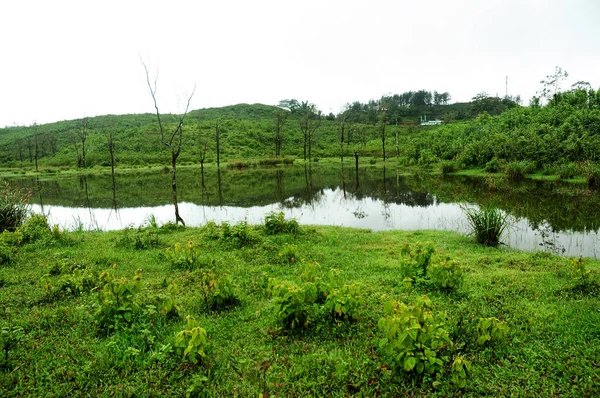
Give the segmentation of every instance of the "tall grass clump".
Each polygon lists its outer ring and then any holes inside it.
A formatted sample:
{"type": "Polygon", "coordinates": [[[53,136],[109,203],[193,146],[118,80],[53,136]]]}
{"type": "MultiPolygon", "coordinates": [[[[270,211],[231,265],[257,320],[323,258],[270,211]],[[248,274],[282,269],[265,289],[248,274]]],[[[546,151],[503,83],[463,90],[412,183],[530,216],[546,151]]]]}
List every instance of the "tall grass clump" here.
{"type": "Polygon", "coordinates": [[[498,246],[508,224],[507,215],[495,206],[489,205],[478,208],[469,207],[462,205],[461,207],[466,216],[472,233],[477,243],[494,247],[498,246]]]}
{"type": "Polygon", "coordinates": [[[7,230],[12,232],[23,223],[29,211],[29,203],[30,193],[25,193],[24,191],[12,188],[8,182],[6,182],[0,192],[0,232],[7,230]]]}
{"type": "Polygon", "coordinates": [[[274,166],[279,165],[284,163],[284,158],[278,157],[274,157],[270,158],[263,158],[259,160],[259,165],[262,166],[274,166]]]}

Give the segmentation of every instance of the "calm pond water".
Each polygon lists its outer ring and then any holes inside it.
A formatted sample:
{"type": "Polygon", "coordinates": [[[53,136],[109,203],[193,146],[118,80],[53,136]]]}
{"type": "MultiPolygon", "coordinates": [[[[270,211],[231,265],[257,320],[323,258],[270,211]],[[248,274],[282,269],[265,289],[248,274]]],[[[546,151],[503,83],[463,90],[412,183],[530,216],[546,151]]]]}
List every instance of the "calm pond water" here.
{"type": "MultiPolygon", "coordinates": [[[[178,206],[180,215],[188,226],[199,226],[209,221],[234,223],[245,220],[252,224],[263,224],[265,215],[271,211],[281,212],[303,224],[330,225],[379,230],[399,229],[404,230],[433,229],[466,233],[469,227],[459,204],[464,203],[474,206],[493,203],[510,214],[511,225],[504,243],[523,250],[544,250],[571,256],[599,257],[600,200],[597,193],[581,186],[561,185],[554,182],[524,182],[516,184],[479,178],[428,176],[404,177],[395,170],[367,167],[356,170],[319,166],[296,166],[275,169],[221,170],[220,177],[215,169],[209,169],[204,177],[206,187],[202,188],[202,177],[198,168],[180,168],[178,175],[178,206]]],[[[152,215],[159,224],[175,220],[169,173],[141,169],[137,173],[117,174],[114,193],[110,175],[49,176],[13,179],[10,183],[32,189],[33,211],[46,213],[51,223],[70,229],[78,228],[111,230],[143,225],[152,215]]]]}

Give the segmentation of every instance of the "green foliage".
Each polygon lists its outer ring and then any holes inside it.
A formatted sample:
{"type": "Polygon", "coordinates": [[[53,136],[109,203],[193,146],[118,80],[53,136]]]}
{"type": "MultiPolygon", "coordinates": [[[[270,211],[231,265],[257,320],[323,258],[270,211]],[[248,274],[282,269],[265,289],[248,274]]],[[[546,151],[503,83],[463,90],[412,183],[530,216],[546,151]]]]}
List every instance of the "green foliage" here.
{"type": "Polygon", "coordinates": [[[458,289],[464,282],[464,271],[460,264],[448,257],[438,261],[434,261],[428,269],[428,276],[434,285],[439,289],[448,291],[458,289]]]}
{"type": "Polygon", "coordinates": [[[357,284],[345,284],[338,287],[328,286],[326,293],[326,300],[323,307],[331,316],[335,321],[346,320],[350,320],[355,319],[358,310],[361,304],[360,286],[357,284]]]}
{"type": "Polygon", "coordinates": [[[185,361],[186,358],[194,364],[198,364],[200,362],[206,357],[207,337],[206,331],[204,328],[200,327],[198,322],[193,316],[186,316],[186,328],[177,333],[175,337],[175,341],[174,346],[185,361]]]}
{"type": "Polygon", "coordinates": [[[583,168],[583,173],[587,181],[587,184],[590,189],[597,189],[600,185],[600,165],[591,162],[587,162],[583,168]]]}
{"type": "Polygon", "coordinates": [[[450,360],[446,353],[452,345],[446,326],[446,314],[442,312],[432,312],[431,307],[431,301],[424,296],[417,299],[414,305],[408,305],[394,301],[386,303],[384,311],[386,315],[378,320],[378,325],[384,336],[379,342],[379,347],[385,360],[389,363],[396,372],[400,373],[404,372],[422,379],[426,374],[436,378],[443,373],[445,364],[450,360]]]}
{"type": "Polygon", "coordinates": [[[20,342],[24,341],[25,336],[23,328],[15,326],[11,323],[0,326],[0,346],[3,352],[3,359],[1,363],[2,367],[8,366],[9,361],[9,355],[10,351],[17,347],[20,342]]]}
{"type": "Polygon", "coordinates": [[[583,286],[587,286],[590,282],[590,278],[591,270],[587,269],[585,266],[583,257],[580,256],[579,258],[570,258],[570,264],[578,276],[579,283],[583,286]]]}
{"type": "Polygon", "coordinates": [[[500,320],[494,317],[487,318],[479,318],[478,323],[476,328],[477,332],[477,344],[484,346],[494,346],[505,339],[508,336],[509,328],[506,322],[500,320]]]}
{"type": "Polygon", "coordinates": [[[316,263],[306,263],[302,267],[299,284],[289,281],[279,281],[273,278],[269,279],[267,289],[268,293],[273,299],[273,310],[277,323],[290,330],[308,328],[314,321],[319,314],[327,314],[335,321],[352,320],[356,318],[357,311],[362,303],[361,298],[360,286],[356,284],[345,284],[340,271],[332,268],[324,279],[320,275],[320,266],[316,263]]]}
{"type": "Polygon", "coordinates": [[[400,264],[401,276],[405,278],[422,278],[426,276],[428,267],[435,250],[432,242],[419,242],[413,245],[407,244],[402,244],[401,251],[403,258],[400,264]]]}
{"type": "Polygon", "coordinates": [[[161,241],[156,232],[158,230],[154,227],[146,228],[137,228],[134,233],[134,228],[128,227],[123,230],[122,235],[116,242],[116,247],[131,248],[137,250],[144,250],[158,247],[161,245],[161,241]]]}
{"type": "Polygon", "coordinates": [[[494,156],[492,159],[485,164],[485,169],[484,167],[485,172],[490,173],[496,173],[500,171],[500,165],[498,159],[494,156]]]}
{"type": "Polygon", "coordinates": [[[169,319],[174,319],[179,318],[180,309],[175,298],[179,293],[177,286],[173,283],[167,285],[166,292],[161,292],[156,295],[154,299],[156,308],[159,314],[169,319]]]}
{"type": "Polygon", "coordinates": [[[514,162],[509,162],[505,164],[504,171],[510,180],[514,181],[518,181],[523,179],[525,175],[527,167],[527,163],[523,161],[512,161],[514,162]]]}
{"type": "Polygon", "coordinates": [[[44,288],[52,298],[58,298],[66,296],[79,296],[85,293],[89,293],[95,288],[99,281],[99,277],[98,273],[89,267],[77,263],[73,263],[66,261],[62,261],[51,266],[48,271],[40,280],[44,288]]]}
{"type": "Polygon", "coordinates": [[[313,305],[317,298],[317,287],[313,284],[305,284],[301,286],[288,281],[278,281],[274,279],[270,279],[267,289],[273,299],[274,305],[274,311],[277,323],[282,324],[284,328],[290,329],[307,328],[311,324],[313,317],[313,305]]]}
{"type": "Polygon", "coordinates": [[[488,246],[495,247],[499,245],[503,235],[508,225],[507,215],[493,205],[483,206],[478,209],[462,205],[461,207],[467,218],[468,223],[476,242],[488,246]]]}
{"type": "Polygon", "coordinates": [[[12,248],[1,240],[0,241],[0,265],[6,265],[11,263],[12,262],[13,250],[12,248]]]}
{"type": "Polygon", "coordinates": [[[292,244],[287,244],[286,242],[283,246],[279,255],[281,262],[285,264],[292,264],[298,260],[297,246],[292,244]]]}
{"type": "Polygon", "coordinates": [[[462,389],[466,387],[467,379],[471,370],[471,363],[467,360],[461,355],[456,358],[452,363],[451,368],[451,379],[453,384],[462,389]]]}
{"type": "Polygon", "coordinates": [[[220,240],[224,242],[232,245],[239,248],[240,247],[247,246],[253,244],[256,240],[256,239],[251,232],[249,227],[247,221],[241,221],[232,226],[227,222],[223,222],[221,225],[221,233],[220,240]]]}
{"type": "Polygon", "coordinates": [[[268,235],[272,235],[284,233],[291,233],[296,234],[299,230],[299,225],[296,220],[292,219],[287,221],[283,212],[276,213],[271,211],[265,218],[265,233],[268,235]]]}
{"type": "Polygon", "coordinates": [[[138,294],[141,289],[141,276],[142,272],[139,268],[135,272],[131,280],[124,277],[118,278],[112,275],[111,271],[105,271],[101,273],[99,278],[100,286],[96,288],[97,309],[95,315],[95,319],[98,326],[101,331],[106,333],[113,332],[132,324],[134,316],[139,312],[140,304],[138,294]]]}
{"type": "Polygon", "coordinates": [[[15,231],[24,221],[29,211],[29,201],[31,193],[26,193],[21,190],[12,188],[5,180],[3,189],[0,192],[0,232],[7,231],[15,231]]]}
{"type": "Polygon", "coordinates": [[[231,275],[227,274],[218,275],[212,272],[204,272],[200,275],[199,282],[199,289],[202,295],[205,307],[211,310],[220,310],[237,305],[240,301],[236,292],[231,275]]]}
{"type": "Polygon", "coordinates": [[[50,227],[46,216],[39,214],[33,214],[26,218],[24,223],[18,229],[21,234],[23,243],[33,243],[37,241],[44,240],[51,240],[54,236],[50,227]]]}
{"type": "Polygon", "coordinates": [[[440,163],[440,170],[442,174],[446,174],[455,173],[458,169],[459,168],[456,162],[452,160],[442,160],[440,163]]]}
{"type": "Polygon", "coordinates": [[[578,173],[579,175],[579,170],[578,166],[572,163],[566,163],[558,166],[557,173],[559,179],[570,179],[574,178],[578,173]]]}
{"type": "Polygon", "coordinates": [[[172,268],[177,269],[191,270],[199,267],[201,263],[198,249],[195,248],[194,243],[191,239],[185,244],[177,243],[171,248],[167,248],[164,253],[166,259],[170,261],[172,268]]]}

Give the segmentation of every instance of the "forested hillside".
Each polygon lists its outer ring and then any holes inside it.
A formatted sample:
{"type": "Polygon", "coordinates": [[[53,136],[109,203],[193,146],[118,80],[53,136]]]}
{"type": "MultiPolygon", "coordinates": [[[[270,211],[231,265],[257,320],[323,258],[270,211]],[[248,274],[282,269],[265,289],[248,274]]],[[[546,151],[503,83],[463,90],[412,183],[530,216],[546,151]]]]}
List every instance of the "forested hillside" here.
{"type": "MultiPolygon", "coordinates": [[[[325,115],[312,104],[295,100],[283,100],[279,107],[257,104],[241,104],[218,108],[195,110],[187,114],[183,125],[181,163],[198,163],[203,153],[207,163],[216,160],[216,132],[219,132],[221,161],[277,156],[315,160],[324,157],[351,156],[356,152],[362,156],[382,157],[384,145],[387,158],[397,157],[401,163],[430,165],[443,160],[454,160],[458,167],[482,167],[491,161],[530,161],[533,167],[571,162],[597,161],[600,150],[600,92],[587,88],[558,93],[544,106],[535,101],[529,106],[521,106],[511,98],[490,97],[483,93],[478,94],[471,103],[447,104],[450,95],[423,91],[383,97],[378,101],[348,104],[343,113],[325,115]],[[446,121],[442,126],[421,127],[418,123],[420,117],[440,118],[446,121]]],[[[109,139],[113,134],[115,165],[169,164],[169,150],[161,142],[156,114],[132,115],[110,115],[24,127],[9,127],[0,129],[0,161],[4,167],[33,168],[37,163],[39,168],[110,166],[109,139]]],[[[178,117],[166,114],[161,117],[167,130],[177,129],[178,117]]]]}

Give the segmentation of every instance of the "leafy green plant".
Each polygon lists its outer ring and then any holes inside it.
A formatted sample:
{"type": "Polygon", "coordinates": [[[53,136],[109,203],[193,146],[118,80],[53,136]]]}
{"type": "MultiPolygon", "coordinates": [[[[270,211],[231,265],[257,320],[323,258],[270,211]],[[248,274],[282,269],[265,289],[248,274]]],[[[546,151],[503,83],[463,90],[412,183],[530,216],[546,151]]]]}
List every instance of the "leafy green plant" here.
{"type": "Polygon", "coordinates": [[[452,345],[448,332],[445,327],[447,318],[445,313],[441,312],[434,313],[431,309],[431,302],[426,296],[418,298],[414,305],[408,305],[394,301],[386,303],[384,310],[386,316],[379,319],[378,325],[384,336],[379,342],[379,347],[384,357],[396,372],[404,372],[422,379],[426,374],[435,377],[444,372],[444,365],[450,360],[446,353],[452,345]]]}
{"type": "Polygon", "coordinates": [[[298,260],[297,247],[296,245],[285,243],[287,244],[284,244],[280,253],[279,254],[280,259],[282,263],[287,264],[291,264],[297,261],[298,260]]]}
{"type": "Polygon", "coordinates": [[[225,308],[234,306],[239,303],[235,288],[231,277],[229,274],[225,274],[218,276],[212,272],[203,272],[200,277],[200,286],[199,286],[206,308],[213,310],[220,310],[225,308]]]}
{"type": "Polygon", "coordinates": [[[13,249],[2,241],[0,241],[0,265],[4,265],[9,264],[12,262],[13,249]]]}
{"type": "Polygon", "coordinates": [[[428,276],[431,281],[438,289],[447,290],[456,290],[464,283],[464,271],[460,264],[448,257],[438,261],[434,261],[428,269],[428,276]]]}
{"type": "Polygon", "coordinates": [[[22,243],[32,243],[41,240],[52,239],[53,235],[46,216],[41,214],[33,214],[26,218],[23,224],[19,227],[19,231],[22,236],[22,243]]]}
{"type": "Polygon", "coordinates": [[[328,290],[326,294],[326,300],[322,307],[331,315],[334,320],[350,320],[354,319],[361,303],[360,294],[360,286],[357,284],[346,284],[339,287],[328,290]]]}
{"type": "Polygon", "coordinates": [[[206,357],[207,337],[206,330],[198,325],[199,324],[195,318],[191,316],[186,316],[186,328],[177,333],[175,337],[174,347],[184,359],[189,359],[192,363],[197,364],[202,361],[202,359],[206,357]]]}
{"type": "Polygon", "coordinates": [[[9,363],[9,355],[10,351],[17,347],[19,343],[23,340],[25,335],[23,328],[17,327],[11,323],[0,327],[0,346],[4,354],[2,365],[5,366],[9,363]]]}
{"type": "Polygon", "coordinates": [[[96,286],[99,280],[98,273],[91,268],[77,264],[71,264],[66,261],[61,264],[54,264],[49,270],[41,279],[42,285],[47,291],[50,297],[54,298],[58,298],[62,296],[78,296],[92,291],[96,286]]]}
{"type": "Polygon", "coordinates": [[[467,379],[471,370],[471,363],[467,360],[461,355],[456,358],[452,363],[451,368],[451,379],[453,384],[462,389],[466,387],[467,379]]]}
{"type": "Polygon", "coordinates": [[[141,276],[142,272],[140,268],[135,272],[131,280],[124,277],[118,278],[114,277],[110,271],[105,271],[99,276],[100,286],[96,288],[97,309],[95,315],[95,319],[101,331],[107,332],[111,332],[130,325],[133,321],[133,317],[140,310],[140,305],[138,295],[141,289],[141,276]]]}
{"type": "Polygon", "coordinates": [[[317,290],[315,284],[307,283],[301,286],[288,281],[279,282],[271,277],[267,289],[273,299],[275,316],[278,323],[282,324],[285,328],[289,329],[306,328],[312,323],[314,310],[312,305],[316,302],[317,296],[317,290]]]}
{"type": "Polygon", "coordinates": [[[587,181],[588,188],[593,189],[597,189],[600,185],[600,166],[596,163],[588,162],[584,164],[583,173],[587,181]]]}
{"type": "Polygon", "coordinates": [[[559,165],[557,169],[557,172],[559,179],[571,179],[575,177],[579,172],[577,165],[576,165],[572,163],[565,163],[560,165],[559,165]]]}
{"type": "Polygon", "coordinates": [[[571,258],[570,261],[571,266],[578,275],[578,279],[581,285],[586,286],[590,283],[590,278],[591,270],[586,268],[584,262],[583,257],[581,256],[578,258],[571,258]]]}
{"type": "Polygon", "coordinates": [[[509,330],[507,323],[494,317],[487,318],[479,318],[476,328],[478,338],[477,339],[477,344],[484,346],[489,346],[492,350],[492,354],[495,346],[502,341],[508,336],[509,330]]]}
{"type": "Polygon", "coordinates": [[[9,183],[5,181],[3,189],[0,192],[0,232],[5,231],[15,231],[23,222],[29,212],[29,200],[32,193],[17,189],[11,187],[9,183]]]}
{"type": "Polygon", "coordinates": [[[175,298],[179,292],[177,287],[173,282],[166,287],[166,292],[162,292],[158,294],[155,298],[156,308],[159,314],[167,318],[172,319],[178,318],[180,310],[175,298]]]}
{"type": "Polygon", "coordinates": [[[160,246],[161,242],[154,228],[145,229],[140,227],[134,232],[133,228],[129,227],[123,230],[122,235],[116,242],[117,247],[131,248],[137,250],[142,250],[154,248],[160,246]]]}
{"type": "Polygon", "coordinates": [[[299,230],[299,226],[296,220],[292,219],[287,221],[283,212],[276,213],[271,211],[265,218],[265,233],[269,235],[279,234],[284,233],[289,233],[296,234],[299,230]]]}
{"type": "Polygon", "coordinates": [[[500,165],[498,160],[495,156],[489,161],[487,162],[484,168],[485,172],[490,173],[496,173],[500,171],[500,165]]]}
{"type": "Polygon", "coordinates": [[[236,247],[241,247],[246,246],[251,244],[255,242],[255,237],[251,234],[250,229],[246,221],[242,221],[232,226],[228,223],[224,221],[221,225],[221,234],[220,239],[225,242],[231,244],[236,247]]]}
{"type": "Polygon", "coordinates": [[[172,268],[177,269],[186,269],[190,270],[198,267],[200,263],[199,251],[196,249],[192,240],[188,240],[186,244],[177,243],[171,248],[167,248],[164,253],[166,259],[170,261],[172,268]]]}
{"type": "Polygon", "coordinates": [[[442,160],[440,163],[440,170],[442,174],[447,174],[454,173],[458,170],[458,166],[455,161],[449,160],[442,160]]]}
{"type": "Polygon", "coordinates": [[[479,208],[468,207],[463,204],[461,207],[467,219],[471,232],[478,243],[488,246],[495,247],[499,245],[503,235],[507,229],[508,223],[507,214],[492,205],[482,206],[479,208]]]}
{"type": "Polygon", "coordinates": [[[512,161],[514,162],[509,162],[505,165],[504,170],[505,173],[511,181],[518,181],[523,179],[525,175],[527,168],[527,163],[524,161],[512,161]]]}
{"type": "Polygon", "coordinates": [[[401,254],[404,256],[400,263],[401,275],[405,278],[421,278],[426,276],[428,267],[435,250],[432,242],[427,242],[425,243],[419,242],[413,245],[407,244],[403,244],[401,248],[401,254]]]}

